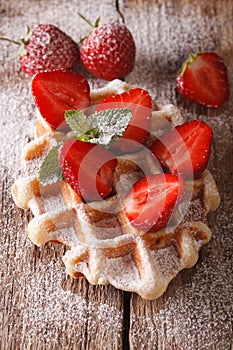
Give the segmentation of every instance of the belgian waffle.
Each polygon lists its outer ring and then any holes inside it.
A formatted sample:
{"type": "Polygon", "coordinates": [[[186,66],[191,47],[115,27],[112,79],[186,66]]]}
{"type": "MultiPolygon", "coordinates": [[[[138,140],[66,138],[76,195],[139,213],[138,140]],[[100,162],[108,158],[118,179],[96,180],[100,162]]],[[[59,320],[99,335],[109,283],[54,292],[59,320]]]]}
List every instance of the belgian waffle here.
{"type": "MultiPolygon", "coordinates": [[[[137,180],[146,174],[160,173],[161,169],[155,164],[148,149],[144,148],[138,152],[118,157],[118,164],[115,170],[115,195],[103,201],[86,203],[71,188],[66,181],[47,186],[42,186],[37,179],[38,170],[43,159],[50,148],[66,137],[64,133],[53,131],[38,113],[35,129],[35,139],[25,146],[22,153],[22,158],[25,170],[25,176],[17,180],[12,188],[12,195],[17,206],[24,209],[31,209],[34,217],[30,222],[27,229],[29,237],[34,244],[40,246],[48,242],[59,242],[69,247],[63,258],[67,273],[76,278],[83,276],[92,284],[111,284],[119,289],[136,292],[146,299],[155,299],[162,295],[170,282],[180,270],[191,267],[197,262],[199,250],[211,239],[211,232],[207,225],[207,214],[218,207],[220,200],[219,194],[213,178],[209,171],[205,170],[201,178],[193,181],[186,181],[186,188],[190,189],[189,198],[178,206],[168,227],[158,232],[152,233],[144,233],[135,229],[126,218],[122,209],[122,197],[137,180]]],[[[152,116],[152,139],[162,133],[168,128],[181,124],[185,121],[178,108],[172,105],[159,106],[154,102],[152,116]]],[[[129,90],[131,86],[119,80],[115,80],[102,89],[93,90],[91,93],[92,105],[109,96],[129,90]]]]}

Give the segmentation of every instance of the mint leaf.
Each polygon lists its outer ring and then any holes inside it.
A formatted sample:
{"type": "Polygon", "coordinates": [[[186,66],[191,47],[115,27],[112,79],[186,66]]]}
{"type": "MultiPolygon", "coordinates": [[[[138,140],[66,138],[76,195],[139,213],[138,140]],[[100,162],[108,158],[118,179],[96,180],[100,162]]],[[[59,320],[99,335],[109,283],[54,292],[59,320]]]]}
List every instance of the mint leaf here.
{"type": "Polygon", "coordinates": [[[39,181],[43,186],[50,185],[59,181],[63,180],[63,175],[62,170],[58,161],[58,154],[59,150],[63,143],[59,143],[59,144],[53,147],[49,152],[44,159],[42,164],[39,170],[38,177],[39,181]]]}
{"type": "Polygon", "coordinates": [[[81,112],[76,110],[65,111],[65,118],[70,127],[74,131],[75,137],[82,141],[98,144],[105,146],[109,146],[113,142],[120,138],[126,129],[132,117],[132,111],[128,109],[123,109],[118,108],[112,109],[104,110],[98,113],[87,116],[81,112]]]}
{"type": "Polygon", "coordinates": [[[87,142],[90,137],[95,136],[97,131],[96,131],[94,126],[91,120],[92,119],[88,117],[80,111],[76,110],[70,110],[65,112],[65,118],[70,127],[74,132],[76,137],[79,139],[83,137],[87,136],[87,142]]]}

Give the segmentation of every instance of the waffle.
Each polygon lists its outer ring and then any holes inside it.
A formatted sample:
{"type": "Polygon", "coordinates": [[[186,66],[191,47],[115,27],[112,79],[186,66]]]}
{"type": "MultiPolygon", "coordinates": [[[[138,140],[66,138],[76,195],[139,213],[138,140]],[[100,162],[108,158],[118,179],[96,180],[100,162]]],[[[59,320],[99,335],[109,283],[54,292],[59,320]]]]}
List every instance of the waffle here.
{"type": "MultiPolygon", "coordinates": [[[[17,206],[26,210],[30,209],[35,217],[29,222],[27,230],[28,235],[32,242],[38,246],[51,242],[65,244],[68,248],[63,258],[67,271],[73,278],[84,277],[92,284],[111,284],[119,289],[135,292],[147,299],[156,299],[164,293],[169,283],[182,269],[191,267],[197,262],[199,250],[211,239],[211,232],[207,225],[207,216],[210,211],[216,210],[220,202],[219,193],[213,178],[209,171],[205,170],[199,179],[185,182],[187,192],[186,197],[176,209],[168,226],[159,232],[151,233],[145,233],[134,228],[129,222],[122,209],[122,198],[132,185],[144,175],[160,173],[161,169],[152,159],[150,151],[145,147],[135,153],[118,156],[118,164],[115,170],[115,178],[114,183],[115,195],[103,201],[87,203],[64,181],[48,186],[42,186],[37,179],[38,170],[43,159],[51,147],[55,145],[67,136],[61,132],[55,132],[43,119],[38,112],[35,128],[35,139],[25,146],[22,153],[25,175],[17,180],[12,188],[12,195],[17,206]]],[[[185,121],[178,108],[172,105],[159,106],[154,102],[152,116],[152,132],[148,144],[167,129],[183,123],[185,121]]],[[[116,79],[103,88],[91,91],[92,105],[109,96],[129,90],[131,86],[116,79]]]]}

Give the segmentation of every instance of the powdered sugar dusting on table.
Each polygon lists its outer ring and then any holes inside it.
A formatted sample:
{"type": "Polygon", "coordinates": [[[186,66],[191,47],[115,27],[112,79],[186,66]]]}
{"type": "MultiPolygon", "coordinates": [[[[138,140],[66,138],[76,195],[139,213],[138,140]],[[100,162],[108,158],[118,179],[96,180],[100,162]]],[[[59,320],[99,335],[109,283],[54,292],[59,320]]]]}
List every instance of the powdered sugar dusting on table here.
{"type": "MultiPolygon", "coordinates": [[[[220,189],[222,204],[215,215],[215,220],[211,215],[210,220],[213,232],[212,240],[202,253],[199,263],[190,271],[181,273],[168,289],[167,293],[158,301],[145,303],[153,316],[147,317],[142,307],[137,307],[138,298],[134,297],[132,302],[133,310],[131,321],[131,341],[134,349],[148,349],[154,344],[158,344],[158,348],[167,350],[174,349],[180,350],[230,349],[232,332],[231,328],[233,288],[231,255],[232,257],[232,214],[228,216],[229,211],[227,207],[232,203],[232,181],[222,180],[229,164],[233,161],[229,151],[232,147],[233,103],[232,97],[219,112],[203,110],[203,114],[197,113],[196,106],[189,105],[193,112],[187,113],[187,105],[181,108],[182,113],[189,119],[199,118],[210,124],[213,129],[214,139],[210,164],[210,169],[220,189]],[[187,276],[183,280],[189,282],[176,289],[182,276],[187,276]]],[[[211,3],[193,1],[191,7],[188,2],[165,2],[159,2],[154,6],[150,6],[149,2],[143,2],[143,7],[150,11],[150,16],[143,18],[144,14],[132,4],[127,18],[132,30],[136,32],[136,45],[141,48],[137,51],[135,72],[129,76],[128,82],[140,84],[142,75],[158,103],[176,103],[179,99],[174,82],[179,68],[190,52],[207,51],[216,51],[216,38],[218,38],[218,53],[222,55],[228,68],[229,81],[233,80],[232,57],[229,48],[232,38],[228,37],[219,38],[218,34],[219,26],[219,19],[211,3]],[[145,30],[136,31],[137,22],[143,23],[151,35],[145,40],[145,30]],[[206,9],[206,14],[199,10],[203,5],[206,9]],[[136,15],[139,21],[133,20],[136,15]]],[[[232,22],[225,20],[226,26],[232,22]]]]}
{"type": "MultiPolygon", "coordinates": [[[[93,297],[91,291],[88,297],[88,283],[84,280],[76,283],[70,278],[67,283],[64,267],[61,258],[65,250],[60,247],[50,247],[39,250],[30,243],[26,236],[25,230],[28,215],[14,206],[11,196],[11,185],[23,172],[21,161],[21,154],[23,146],[32,139],[36,113],[30,90],[30,79],[20,70],[17,58],[17,47],[5,42],[4,47],[0,52],[1,102],[0,109],[1,116],[0,120],[1,140],[0,154],[1,164],[1,183],[3,196],[1,204],[1,213],[3,220],[0,238],[1,302],[0,310],[1,330],[1,341],[6,344],[12,344],[12,348],[17,348],[15,344],[37,348],[51,349],[57,348],[58,344],[67,344],[71,348],[85,345],[89,333],[89,341],[93,342],[96,336],[102,337],[104,342],[111,337],[116,349],[121,342],[122,324],[122,310],[119,306],[119,293],[113,289],[108,289],[108,297],[105,291],[106,287],[100,288],[98,294],[102,290],[104,298],[93,297]]],[[[78,42],[86,33],[88,29],[73,11],[81,10],[75,1],[64,2],[40,1],[32,6],[30,2],[21,6],[6,0],[7,13],[13,16],[10,22],[8,17],[1,17],[1,36],[7,36],[16,39],[24,35],[26,24],[53,23],[69,34],[78,42]],[[70,17],[74,20],[65,20],[70,17]],[[77,23],[80,28],[77,31],[77,23]]],[[[101,11],[104,18],[111,13],[110,17],[114,20],[116,16],[110,4],[101,11]]],[[[88,13],[94,6],[82,1],[82,11],[88,13]]],[[[93,85],[100,85],[97,80],[93,85]]]]}
{"type": "MultiPolygon", "coordinates": [[[[2,309],[0,313],[2,321],[3,332],[7,330],[8,339],[14,338],[16,342],[21,342],[23,335],[25,343],[33,341],[33,345],[49,342],[54,346],[63,341],[77,346],[83,343],[86,335],[84,325],[88,324],[89,334],[96,334],[96,329],[100,327],[115,339],[121,337],[122,321],[123,316],[121,310],[108,300],[98,303],[89,298],[77,288],[77,284],[65,276],[65,271],[61,258],[64,252],[64,248],[50,245],[41,249],[33,247],[26,236],[25,229],[26,217],[22,212],[18,213],[14,205],[10,200],[6,206],[3,200],[2,214],[6,217],[6,221],[2,228],[0,239],[0,269],[3,273],[1,280],[4,290],[4,298],[11,298],[10,312],[2,309]],[[21,219],[18,223],[16,217],[21,219]]],[[[4,183],[4,188],[1,188],[6,197],[10,197],[10,189],[12,182],[9,177],[4,183]]],[[[84,279],[79,285],[87,283],[84,279]]]]}
{"type": "MultiPolygon", "coordinates": [[[[113,338],[121,336],[122,312],[107,299],[98,304],[88,299],[85,293],[62,288],[66,285],[64,269],[61,259],[63,249],[50,246],[43,251],[33,247],[26,237],[25,230],[28,215],[17,209],[11,200],[10,187],[22,171],[20,157],[22,146],[33,137],[35,109],[29,90],[30,81],[19,69],[15,47],[7,44],[5,49],[0,51],[0,58],[3,63],[0,67],[1,80],[1,116],[0,120],[1,140],[0,154],[1,162],[1,181],[3,197],[1,207],[3,222],[0,238],[0,263],[2,292],[0,315],[3,332],[10,339],[17,335],[18,340],[22,340],[22,336],[27,337],[30,344],[36,336],[39,344],[47,345],[47,349],[54,347],[65,337],[68,345],[80,345],[84,340],[86,330],[94,334],[101,328],[113,338]],[[80,323],[86,327],[82,334],[77,332],[80,323]],[[48,265],[46,256],[51,257],[48,265]]],[[[226,217],[227,206],[231,201],[231,182],[221,180],[222,172],[215,168],[219,163],[227,167],[226,155],[227,147],[225,141],[230,145],[231,133],[229,118],[233,121],[232,102],[228,102],[226,108],[232,113],[220,112],[218,117],[208,118],[191,113],[187,116],[191,118],[199,117],[208,121],[213,128],[215,138],[213,151],[217,153],[218,163],[211,158],[211,168],[215,178],[221,186],[222,204],[215,219],[211,221],[214,226],[213,240],[204,251],[196,268],[188,272],[188,282],[175,291],[172,283],[161,302],[144,302],[153,309],[153,316],[141,315],[135,308],[131,321],[131,335],[135,350],[138,343],[142,350],[145,339],[158,344],[161,349],[179,349],[184,349],[182,344],[186,344],[186,350],[225,349],[230,349],[230,319],[232,315],[232,282],[231,247],[232,217],[226,217]]],[[[177,100],[174,79],[178,68],[188,52],[202,49],[209,50],[214,49],[214,36],[217,35],[216,17],[211,7],[209,16],[201,16],[194,0],[190,14],[185,6],[175,14],[163,4],[159,7],[155,6],[149,20],[149,25],[153,31],[149,41],[145,40],[144,33],[133,27],[147,20],[139,12],[137,21],[133,20],[134,10],[128,12],[127,23],[134,34],[138,50],[135,69],[128,77],[127,81],[148,89],[160,103],[169,103],[177,100]],[[208,29],[204,32],[199,29],[206,26],[208,22],[208,29]],[[163,21],[158,20],[162,13],[163,21]],[[171,46],[171,35],[174,41],[171,46]]],[[[12,17],[10,24],[8,17],[1,17],[1,35],[6,35],[16,38],[24,32],[23,24],[35,24],[39,22],[49,22],[59,26],[77,41],[86,33],[86,29],[78,18],[74,18],[74,8],[78,10],[76,1],[50,1],[49,7],[47,1],[27,2],[26,8],[19,8],[15,1],[7,1],[12,17]]],[[[113,16],[110,2],[106,2],[102,11],[105,18],[113,16]]],[[[223,53],[229,39],[224,36],[221,42],[223,53]]],[[[88,6],[82,1],[83,12],[88,12],[88,6]]],[[[92,86],[97,87],[101,82],[94,80],[92,86]]],[[[233,72],[229,70],[229,77],[232,82],[233,72]]],[[[230,64],[230,53],[226,58],[230,64]]],[[[139,301],[134,297],[133,304],[139,301]]],[[[107,288],[109,293],[112,288],[102,287],[107,288]]],[[[184,107],[183,112],[187,114],[184,107]]],[[[186,272],[180,275],[185,276],[186,272]]]]}
{"type": "MultiPolygon", "coordinates": [[[[135,343],[141,343],[142,339],[147,339],[150,344],[150,336],[156,334],[161,340],[164,336],[165,331],[167,343],[171,345],[168,349],[173,348],[172,345],[178,349],[182,349],[185,343],[185,349],[195,349],[202,350],[211,349],[215,345],[217,349],[229,349],[231,328],[229,320],[232,314],[232,302],[233,292],[226,287],[232,285],[232,272],[226,260],[221,258],[221,263],[224,268],[227,275],[223,275],[220,266],[214,270],[210,267],[210,263],[206,261],[199,263],[188,284],[181,287],[171,293],[173,286],[171,285],[166,296],[164,298],[164,305],[158,308],[152,317],[134,314],[132,321],[132,336],[135,343]],[[140,328],[141,332],[137,332],[140,328]]],[[[141,348],[147,349],[147,346],[141,348]]]]}

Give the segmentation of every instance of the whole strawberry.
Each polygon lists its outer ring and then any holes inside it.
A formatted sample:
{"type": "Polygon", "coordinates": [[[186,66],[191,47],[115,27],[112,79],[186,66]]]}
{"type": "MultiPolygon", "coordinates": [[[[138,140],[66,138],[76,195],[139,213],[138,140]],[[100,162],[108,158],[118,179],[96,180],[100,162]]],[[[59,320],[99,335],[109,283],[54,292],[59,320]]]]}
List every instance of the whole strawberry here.
{"type": "Polygon", "coordinates": [[[133,70],[136,51],[135,43],[132,35],[128,28],[124,25],[115,23],[111,24],[104,24],[98,27],[98,20],[97,22],[97,26],[91,26],[94,28],[92,31],[82,42],[80,50],[80,57],[85,68],[95,76],[109,81],[117,78],[121,78],[128,74],[133,70]]]}
{"type": "Polygon", "coordinates": [[[28,26],[28,32],[25,38],[19,42],[4,38],[0,38],[12,42],[20,46],[19,53],[20,63],[22,70],[31,75],[45,71],[49,71],[57,69],[68,69],[76,65],[79,59],[79,52],[78,45],[66,34],[57,27],[51,24],[40,24],[33,27],[31,31],[28,26]]]}

